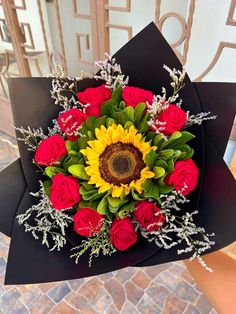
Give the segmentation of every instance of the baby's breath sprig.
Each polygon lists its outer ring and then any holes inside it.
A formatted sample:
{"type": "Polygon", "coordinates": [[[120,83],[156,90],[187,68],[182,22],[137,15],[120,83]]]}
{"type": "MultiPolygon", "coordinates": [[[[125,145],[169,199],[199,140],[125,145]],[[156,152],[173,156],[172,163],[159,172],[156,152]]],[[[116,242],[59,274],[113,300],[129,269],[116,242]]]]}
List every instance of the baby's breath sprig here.
{"type": "Polygon", "coordinates": [[[102,227],[100,231],[95,235],[87,238],[87,240],[82,240],[81,244],[78,246],[72,248],[72,250],[77,252],[70,256],[71,258],[75,258],[75,263],[77,264],[78,263],[80,258],[86,251],[90,250],[89,259],[89,267],[93,266],[92,265],[92,261],[93,257],[97,257],[101,254],[105,256],[108,255],[112,255],[116,250],[112,244],[110,240],[110,236],[109,232],[110,228],[110,222],[103,219],[101,220],[102,226],[102,227]]]}
{"type": "MultiPolygon", "coordinates": [[[[166,90],[163,86],[162,89],[162,94],[160,95],[156,95],[153,97],[153,101],[151,105],[147,103],[147,110],[150,114],[150,118],[147,125],[151,126],[152,130],[163,135],[163,137],[165,140],[167,139],[163,134],[162,132],[165,128],[165,123],[161,121],[158,120],[158,116],[162,111],[166,110],[171,103],[175,103],[179,96],[179,92],[185,85],[184,80],[186,73],[185,68],[181,71],[175,69],[175,68],[171,70],[170,68],[165,65],[164,64],[164,69],[168,71],[171,79],[173,80],[170,84],[173,90],[173,92],[171,96],[167,98],[167,94],[166,90]]],[[[180,107],[182,103],[182,102],[181,98],[178,103],[178,107],[180,107]]]]}
{"type": "MultiPolygon", "coordinates": [[[[198,211],[188,212],[181,216],[176,213],[180,210],[178,204],[181,203],[182,204],[189,201],[184,197],[181,192],[173,191],[168,195],[160,195],[161,202],[161,211],[165,218],[165,225],[160,228],[159,230],[147,231],[144,229],[140,229],[142,236],[146,238],[150,242],[154,241],[156,245],[165,249],[169,249],[174,246],[181,244],[186,247],[178,250],[177,253],[179,254],[192,252],[192,256],[190,260],[197,258],[201,265],[208,271],[212,271],[205,263],[201,257],[202,253],[211,248],[215,243],[215,242],[210,239],[214,236],[214,233],[210,234],[207,233],[204,228],[196,226],[194,222],[194,218],[198,213],[198,211]]],[[[154,225],[150,225],[148,228],[152,227],[154,225]]]]}
{"type": "Polygon", "coordinates": [[[195,124],[200,125],[204,122],[202,121],[210,120],[214,120],[218,117],[215,115],[211,115],[210,116],[211,112],[202,112],[194,115],[190,115],[189,111],[187,111],[187,118],[186,123],[184,127],[186,128],[190,126],[195,124]]]}
{"type": "Polygon", "coordinates": [[[114,90],[119,86],[123,87],[128,84],[128,81],[129,77],[124,75],[121,70],[121,66],[117,63],[116,64],[116,59],[111,57],[110,55],[106,53],[105,56],[105,60],[101,61],[96,61],[95,64],[100,70],[99,74],[94,76],[95,79],[100,79],[106,82],[106,87],[107,87],[113,91],[114,90]]]}
{"type": "Polygon", "coordinates": [[[40,188],[39,192],[35,193],[29,193],[34,197],[41,199],[37,204],[31,207],[23,214],[17,215],[18,223],[25,226],[25,232],[31,232],[34,238],[38,240],[41,235],[42,237],[42,244],[47,246],[52,251],[56,249],[58,252],[66,243],[65,230],[68,226],[73,220],[64,210],[55,210],[52,206],[50,200],[46,194],[45,195],[44,188],[42,182],[40,182],[40,188]],[[29,223],[31,220],[32,224],[29,223]]]}
{"type": "Polygon", "coordinates": [[[18,137],[18,140],[23,142],[28,146],[28,150],[30,151],[34,151],[37,149],[39,142],[40,142],[48,137],[48,136],[45,135],[43,130],[41,127],[37,129],[33,128],[31,128],[28,126],[26,130],[23,126],[19,127],[16,127],[15,130],[19,132],[21,135],[21,137],[18,137]]]}

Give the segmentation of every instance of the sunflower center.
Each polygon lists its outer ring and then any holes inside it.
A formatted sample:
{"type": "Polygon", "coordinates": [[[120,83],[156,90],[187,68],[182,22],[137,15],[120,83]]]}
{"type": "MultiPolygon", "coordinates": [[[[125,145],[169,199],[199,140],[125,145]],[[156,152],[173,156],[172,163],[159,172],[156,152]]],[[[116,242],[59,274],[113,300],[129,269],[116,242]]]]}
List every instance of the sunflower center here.
{"type": "Polygon", "coordinates": [[[142,153],[133,145],[119,142],[107,146],[103,153],[99,156],[99,170],[102,178],[106,181],[110,183],[115,185],[128,184],[134,180],[139,180],[142,169],[146,166],[142,158],[142,153]]]}

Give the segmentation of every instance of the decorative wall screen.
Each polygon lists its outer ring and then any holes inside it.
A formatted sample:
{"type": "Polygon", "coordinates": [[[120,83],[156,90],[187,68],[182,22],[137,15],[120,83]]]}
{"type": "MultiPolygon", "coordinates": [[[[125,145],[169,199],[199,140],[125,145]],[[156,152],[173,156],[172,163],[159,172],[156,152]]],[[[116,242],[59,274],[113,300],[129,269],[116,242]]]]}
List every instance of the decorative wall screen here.
{"type": "Polygon", "coordinates": [[[201,0],[68,0],[1,0],[0,5],[0,105],[5,111],[6,117],[11,117],[7,105],[8,94],[6,81],[7,77],[18,76],[45,76],[52,72],[56,61],[62,64],[66,74],[78,76],[82,69],[89,73],[93,73],[95,69],[93,64],[95,60],[102,59],[105,52],[113,53],[133,36],[150,22],[154,21],[171,45],[182,64],[185,64],[192,79],[199,80],[213,80],[220,71],[222,80],[235,80],[236,69],[235,65],[236,43],[236,0],[226,0],[222,1],[212,0],[205,1],[201,0]]]}

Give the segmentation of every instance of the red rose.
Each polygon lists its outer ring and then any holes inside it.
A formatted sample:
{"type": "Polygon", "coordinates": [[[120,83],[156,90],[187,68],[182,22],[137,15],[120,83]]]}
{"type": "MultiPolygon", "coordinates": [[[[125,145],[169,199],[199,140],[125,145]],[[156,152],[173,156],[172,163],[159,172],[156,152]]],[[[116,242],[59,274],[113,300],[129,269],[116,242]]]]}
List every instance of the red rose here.
{"type": "Polygon", "coordinates": [[[105,84],[102,84],[101,86],[88,88],[83,91],[78,93],[77,95],[80,103],[85,105],[88,104],[90,105],[86,108],[86,114],[90,116],[99,116],[100,114],[101,107],[103,103],[111,98],[111,92],[109,88],[105,87],[105,84]]]}
{"type": "Polygon", "coordinates": [[[39,165],[43,165],[48,166],[55,164],[61,157],[67,154],[67,152],[64,139],[61,136],[57,135],[53,135],[43,140],[39,145],[35,153],[34,159],[39,165]]]}
{"type": "Polygon", "coordinates": [[[58,122],[61,129],[66,135],[68,139],[74,141],[78,139],[78,135],[76,133],[80,125],[88,118],[87,115],[78,109],[74,108],[73,108],[68,111],[62,113],[58,118],[58,122]]]}
{"type": "Polygon", "coordinates": [[[79,191],[79,187],[78,180],[75,178],[71,176],[66,176],[60,173],[57,173],[52,179],[52,184],[50,192],[50,199],[52,204],[55,209],[59,210],[66,209],[71,207],[80,201],[81,197],[79,191]]]}
{"type": "Polygon", "coordinates": [[[178,161],[175,163],[173,172],[166,176],[165,180],[164,180],[166,184],[174,186],[175,190],[179,191],[186,185],[187,187],[183,190],[182,194],[184,195],[188,195],[191,191],[195,189],[197,185],[199,175],[199,171],[192,159],[182,161],[178,161]]]}
{"type": "Polygon", "coordinates": [[[154,204],[150,202],[143,200],[136,204],[134,213],[135,219],[139,222],[140,226],[148,231],[160,230],[161,226],[165,223],[165,218],[163,214],[161,212],[159,207],[158,207],[154,204]],[[159,223],[161,224],[159,226],[158,222],[159,223]]]}
{"type": "Polygon", "coordinates": [[[89,208],[80,208],[74,216],[73,218],[74,222],[74,231],[83,236],[93,236],[100,231],[102,227],[103,217],[103,216],[99,214],[96,210],[89,208]]]}
{"type": "Polygon", "coordinates": [[[167,109],[160,113],[158,117],[158,121],[165,122],[167,123],[162,127],[166,128],[160,132],[164,133],[166,135],[170,135],[176,131],[179,131],[184,125],[186,121],[187,117],[187,113],[177,106],[172,104],[170,104],[167,109]]]}
{"type": "Polygon", "coordinates": [[[129,218],[125,218],[119,220],[117,219],[113,221],[112,226],[110,232],[110,239],[112,243],[118,250],[123,251],[127,249],[131,246],[136,243],[138,237],[133,225],[130,219],[129,218]]]}
{"type": "Polygon", "coordinates": [[[136,107],[139,103],[144,102],[144,103],[149,102],[147,103],[151,104],[153,100],[153,93],[150,91],[135,87],[129,86],[125,86],[125,87],[123,90],[122,96],[127,106],[129,106],[136,107]]]}

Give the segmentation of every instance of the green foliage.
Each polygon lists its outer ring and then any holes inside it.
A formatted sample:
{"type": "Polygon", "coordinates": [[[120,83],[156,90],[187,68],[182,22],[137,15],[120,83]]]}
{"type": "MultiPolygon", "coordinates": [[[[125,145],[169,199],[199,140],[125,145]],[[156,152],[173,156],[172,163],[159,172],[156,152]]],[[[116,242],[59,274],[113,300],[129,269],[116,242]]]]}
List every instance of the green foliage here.
{"type": "Polygon", "coordinates": [[[75,165],[71,165],[68,169],[69,173],[70,173],[74,176],[80,179],[85,180],[89,180],[89,177],[86,172],[85,169],[84,165],[80,164],[73,164],[75,165]]]}
{"type": "Polygon", "coordinates": [[[155,150],[150,150],[150,151],[145,157],[145,161],[150,170],[152,169],[156,161],[158,156],[157,155],[154,151],[155,150]]]}
{"type": "Polygon", "coordinates": [[[52,181],[50,180],[46,180],[48,181],[44,181],[43,184],[44,191],[47,196],[50,197],[50,191],[52,183],[52,181]]]}
{"type": "Polygon", "coordinates": [[[64,169],[57,167],[51,166],[49,166],[45,168],[44,174],[48,176],[49,178],[53,178],[56,174],[61,173],[65,175],[67,174],[67,171],[64,169]]]}

